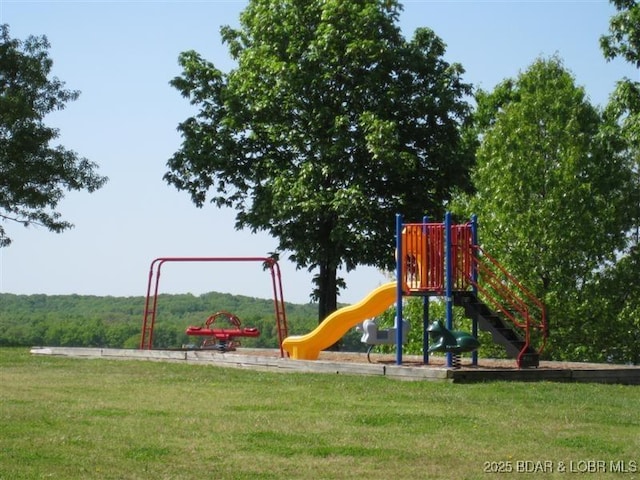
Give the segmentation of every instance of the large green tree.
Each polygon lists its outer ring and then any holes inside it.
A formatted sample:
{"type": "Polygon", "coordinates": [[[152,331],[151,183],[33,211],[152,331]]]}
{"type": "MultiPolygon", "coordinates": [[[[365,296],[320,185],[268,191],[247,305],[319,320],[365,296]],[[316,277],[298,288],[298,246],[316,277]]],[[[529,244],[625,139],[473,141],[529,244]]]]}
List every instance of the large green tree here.
{"type": "Polygon", "coordinates": [[[431,29],[419,28],[408,42],[397,25],[401,7],[395,0],[251,0],[241,16],[239,29],[224,27],[221,34],[237,67],[225,74],[194,51],[181,53],[180,62],[184,72],[171,83],[200,110],[178,126],[184,140],[180,150],[169,160],[166,181],[187,192],[198,207],[210,202],[237,210],[236,227],[267,232],[279,240],[278,251],[287,252],[298,267],[315,271],[313,296],[319,301],[319,318],[335,310],[339,289],[345,286],[338,270],[352,271],[358,264],[387,267],[393,263],[394,214],[401,211],[408,218],[421,218],[422,214],[440,215],[454,188],[467,188],[470,156],[466,155],[458,132],[470,109],[465,99],[471,88],[461,80],[462,66],[444,61],[445,45],[431,29]]]}
{"type": "Polygon", "coordinates": [[[472,179],[477,192],[468,202],[467,208],[479,215],[481,244],[547,303],[551,321],[553,346],[557,357],[581,355],[585,360],[585,347],[593,346],[588,355],[592,359],[595,349],[599,349],[597,335],[610,326],[589,307],[590,300],[597,294],[598,273],[609,264],[616,261],[616,255],[625,246],[625,234],[631,224],[629,198],[632,187],[632,171],[616,124],[607,121],[600,111],[589,103],[583,88],[576,86],[574,78],[558,58],[539,59],[516,78],[504,81],[491,93],[479,92],[473,134],[481,140],[472,179]]]}
{"type": "MultiPolygon", "coordinates": [[[[620,351],[615,355],[640,365],[640,277],[638,273],[640,269],[640,82],[636,79],[624,78],[619,80],[605,110],[605,115],[620,128],[621,137],[624,142],[634,175],[634,187],[628,201],[632,208],[632,225],[628,233],[627,247],[619,254],[617,261],[603,272],[603,285],[609,286],[610,292],[606,305],[607,311],[615,314],[616,323],[625,327],[628,340],[626,344],[620,346],[620,351]]],[[[600,41],[603,54],[607,60],[622,58],[640,70],[640,6],[637,1],[623,0],[611,0],[617,11],[610,20],[608,34],[601,37],[600,41]]]]}
{"type": "MultiPolygon", "coordinates": [[[[610,119],[619,125],[631,160],[634,164],[635,180],[636,185],[634,194],[629,200],[635,207],[633,211],[634,224],[629,236],[629,245],[631,250],[636,250],[640,244],[640,82],[634,79],[624,78],[618,82],[606,108],[605,113],[610,119]]],[[[607,60],[622,58],[640,70],[640,6],[636,1],[630,0],[611,0],[618,12],[610,19],[609,33],[601,37],[600,42],[603,53],[607,60]]]]}
{"type": "Polygon", "coordinates": [[[10,221],[25,225],[35,224],[42,225],[54,232],[62,232],[74,225],[62,219],[56,208],[67,190],[87,190],[91,192],[99,188],[106,182],[106,178],[96,173],[97,165],[60,145],[51,145],[59,135],[59,130],[45,125],[44,120],[47,114],[64,108],[67,103],[78,98],[79,92],[65,89],[63,81],[51,76],[52,61],[48,54],[49,44],[46,37],[29,36],[26,40],[11,39],[8,25],[1,25],[0,30],[0,220],[0,246],[7,246],[11,241],[3,224],[10,221]]]}

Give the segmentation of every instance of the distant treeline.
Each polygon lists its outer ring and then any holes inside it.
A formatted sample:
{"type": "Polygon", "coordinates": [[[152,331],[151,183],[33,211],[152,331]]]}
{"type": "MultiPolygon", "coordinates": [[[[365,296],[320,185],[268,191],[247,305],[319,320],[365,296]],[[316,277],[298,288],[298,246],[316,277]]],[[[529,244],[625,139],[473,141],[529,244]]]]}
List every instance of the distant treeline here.
{"type": "MultiPolygon", "coordinates": [[[[145,301],[144,297],[124,297],[69,295],[26,295],[0,294],[0,346],[59,346],[82,347],[135,348],[139,346],[145,301]]],[[[278,348],[278,343],[273,300],[212,292],[197,296],[190,294],[163,294],[159,296],[156,322],[154,330],[154,348],[178,348],[186,344],[199,344],[203,338],[186,336],[185,331],[189,325],[203,325],[207,318],[218,311],[229,311],[241,319],[243,327],[254,327],[260,329],[260,337],[240,339],[243,347],[278,348]]],[[[290,334],[302,334],[311,331],[317,324],[317,304],[285,304],[290,334]]],[[[343,348],[362,349],[354,331],[343,340],[343,348]]]]}

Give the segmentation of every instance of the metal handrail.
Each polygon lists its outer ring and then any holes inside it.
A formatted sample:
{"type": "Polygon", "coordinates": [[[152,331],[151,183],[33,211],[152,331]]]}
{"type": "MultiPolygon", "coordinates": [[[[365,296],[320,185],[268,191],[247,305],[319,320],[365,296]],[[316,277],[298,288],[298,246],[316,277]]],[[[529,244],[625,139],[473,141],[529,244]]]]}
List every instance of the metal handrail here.
{"type": "Polygon", "coordinates": [[[507,305],[506,306],[491,294],[490,289],[485,287],[478,282],[472,282],[474,286],[481,293],[516,326],[525,331],[525,346],[521,354],[531,345],[531,330],[534,329],[540,332],[542,336],[542,342],[536,352],[541,353],[546,344],[548,333],[545,305],[525,287],[502,265],[495,259],[484,251],[481,247],[476,245],[474,249],[474,262],[484,282],[496,292],[507,305]],[[498,275],[494,269],[498,270],[502,277],[498,275]],[[521,317],[520,321],[515,313],[521,317]]]}

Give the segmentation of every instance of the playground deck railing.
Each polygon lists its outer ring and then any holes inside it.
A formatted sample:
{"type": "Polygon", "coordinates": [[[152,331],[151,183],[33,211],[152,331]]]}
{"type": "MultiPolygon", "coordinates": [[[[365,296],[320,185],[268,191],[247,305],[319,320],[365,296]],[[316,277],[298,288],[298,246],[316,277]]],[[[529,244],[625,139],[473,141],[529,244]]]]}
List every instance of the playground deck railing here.
{"type": "Polygon", "coordinates": [[[445,265],[444,260],[445,248],[444,223],[414,223],[404,225],[402,237],[402,253],[404,257],[403,267],[403,290],[407,292],[414,291],[432,292],[436,294],[443,294],[445,282],[445,265]]]}

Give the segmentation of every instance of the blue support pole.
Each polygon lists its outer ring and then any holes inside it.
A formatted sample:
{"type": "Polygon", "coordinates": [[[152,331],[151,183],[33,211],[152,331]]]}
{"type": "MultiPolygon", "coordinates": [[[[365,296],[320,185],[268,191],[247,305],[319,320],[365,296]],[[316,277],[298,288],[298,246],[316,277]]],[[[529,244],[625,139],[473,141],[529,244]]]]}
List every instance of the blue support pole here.
{"type": "Polygon", "coordinates": [[[396,296],[396,317],[395,321],[396,335],[396,365],[402,365],[402,346],[403,334],[402,329],[403,325],[402,321],[403,315],[402,308],[403,288],[402,267],[404,260],[404,255],[402,249],[402,238],[403,218],[401,214],[396,214],[396,277],[397,281],[396,296]]]}
{"type": "MultiPolygon", "coordinates": [[[[472,289],[473,293],[477,296],[477,284],[478,278],[477,257],[478,253],[476,247],[478,244],[478,236],[477,215],[473,214],[471,217],[471,229],[472,245],[474,249],[472,253],[473,257],[472,278],[473,282],[472,289]]],[[[478,336],[478,323],[476,317],[472,321],[472,334],[476,339],[478,336]]],[[[472,353],[472,365],[477,366],[478,364],[478,353],[476,349],[472,353]]]]}
{"type": "MultiPolygon", "coordinates": [[[[429,355],[428,351],[429,345],[429,334],[428,330],[429,322],[429,308],[430,306],[429,301],[430,299],[428,295],[423,296],[423,362],[425,365],[429,364],[429,355]]],[[[429,240],[428,235],[428,230],[426,226],[429,220],[428,216],[423,216],[423,238],[425,238],[425,248],[428,244],[429,240]]],[[[422,264],[419,269],[426,267],[428,260],[425,258],[421,258],[422,264]]],[[[423,252],[429,252],[426,247],[423,252]]]]}
{"type": "Polygon", "coordinates": [[[423,362],[425,365],[429,365],[429,354],[428,350],[429,346],[429,334],[428,330],[430,313],[429,311],[430,305],[430,297],[426,295],[423,298],[423,362]]]}
{"type": "MultiPolygon", "coordinates": [[[[452,253],[451,222],[451,212],[446,212],[444,221],[445,237],[445,297],[446,319],[446,328],[451,331],[453,328],[453,276],[452,253]]],[[[447,367],[453,367],[453,356],[451,352],[446,353],[446,363],[447,367]]]]}

